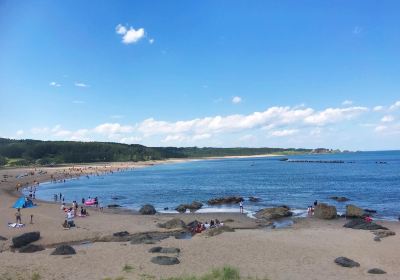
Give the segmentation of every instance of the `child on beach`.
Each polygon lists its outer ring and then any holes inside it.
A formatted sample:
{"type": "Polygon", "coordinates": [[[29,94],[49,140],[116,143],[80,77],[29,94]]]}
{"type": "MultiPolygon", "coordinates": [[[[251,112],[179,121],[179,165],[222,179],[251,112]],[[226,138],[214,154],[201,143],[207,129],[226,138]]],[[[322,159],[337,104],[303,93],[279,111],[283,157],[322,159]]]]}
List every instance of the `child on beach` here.
{"type": "Polygon", "coordinates": [[[16,214],[15,212],[16,219],[16,223],[18,224],[22,224],[21,215],[20,208],[18,208],[16,214]]]}
{"type": "Polygon", "coordinates": [[[244,213],[243,206],[243,201],[240,201],[239,205],[240,209],[240,213],[243,214],[244,213]]]}

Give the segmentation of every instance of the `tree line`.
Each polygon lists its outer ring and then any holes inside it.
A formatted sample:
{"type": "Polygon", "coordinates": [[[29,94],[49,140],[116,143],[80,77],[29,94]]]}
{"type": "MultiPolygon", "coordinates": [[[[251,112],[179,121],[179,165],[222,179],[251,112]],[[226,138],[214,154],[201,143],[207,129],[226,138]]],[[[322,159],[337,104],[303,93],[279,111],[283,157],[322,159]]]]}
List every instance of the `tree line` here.
{"type": "Polygon", "coordinates": [[[0,138],[0,166],[9,165],[9,166],[44,165],[49,165],[67,163],[117,162],[128,161],[138,161],[159,160],[173,158],[195,158],[208,157],[231,156],[241,156],[265,154],[276,153],[282,154],[303,153],[312,152],[308,149],[296,149],[292,148],[288,149],[278,148],[218,148],[206,147],[202,148],[194,147],[148,147],[137,144],[126,144],[106,142],[91,142],[59,141],[19,140],[0,138]]]}

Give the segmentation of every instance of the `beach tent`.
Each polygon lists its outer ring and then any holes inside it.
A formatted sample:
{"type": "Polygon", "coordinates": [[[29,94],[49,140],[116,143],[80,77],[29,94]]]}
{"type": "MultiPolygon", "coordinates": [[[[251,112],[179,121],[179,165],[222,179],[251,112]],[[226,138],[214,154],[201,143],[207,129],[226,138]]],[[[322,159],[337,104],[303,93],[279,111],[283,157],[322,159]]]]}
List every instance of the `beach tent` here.
{"type": "Polygon", "coordinates": [[[34,207],[34,205],[32,201],[30,200],[26,200],[25,197],[21,197],[14,203],[13,208],[29,208],[34,207]]]}

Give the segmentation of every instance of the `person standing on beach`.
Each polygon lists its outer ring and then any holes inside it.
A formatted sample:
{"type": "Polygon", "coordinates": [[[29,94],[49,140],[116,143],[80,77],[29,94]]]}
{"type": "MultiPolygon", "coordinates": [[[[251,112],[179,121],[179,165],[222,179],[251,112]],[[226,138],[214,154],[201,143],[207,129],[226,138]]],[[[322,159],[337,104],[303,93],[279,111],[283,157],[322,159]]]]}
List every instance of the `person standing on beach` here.
{"type": "Polygon", "coordinates": [[[22,224],[21,215],[20,207],[19,209],[18,207],[16,214],[15,212],[16,219],[16,223],[22,224]]]}
{"type": "Polygon", "coordinates": [[[243,214],[244,212],[243,205],[243,201],[240,201],[239,204],[240,209],[240,213],[243,214]]]}

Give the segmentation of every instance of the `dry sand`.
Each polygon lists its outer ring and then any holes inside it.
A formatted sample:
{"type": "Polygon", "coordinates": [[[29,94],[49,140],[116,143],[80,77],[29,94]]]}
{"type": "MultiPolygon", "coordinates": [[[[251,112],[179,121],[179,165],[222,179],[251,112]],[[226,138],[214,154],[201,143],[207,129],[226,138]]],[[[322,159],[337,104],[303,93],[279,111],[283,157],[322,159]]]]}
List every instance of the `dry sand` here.
{"type": "MultiPolygon", "coordinates": [[[[214,268],[229,265],[239,268],[242,276],[275,279],[400,279],[400,224],[395,222],[381,222],[398,234],[382,239],[381,243],[373,241],[373,234],[369,231],[356,230],[343,228],[344,219],[329,221],[319,220],[312,218],[299,219],[292,228],[270,230],[257,228],[256,221],[238,213],[192,214],[168,214],[145,216],[122,213],[116,214],[90,210],[90,217],[74,219],[77,227],[66,231],[60,226],[65,217],[58,204],[39,202],[37,208],[22,209],[22,218],[26,226],[20,229],[8,228],[6,222],[13,222],[15,209],[10,208],[19,194],[14,190],[17,182],[32,184],[34,180],[41,182],[50,180],[52,176],[58,179],[64,178],[63,170],[70,167],[57,167],[53,168],[40,168],[48,174],[31,176],[16,180],[15,175],[35,170],[31,169],[0,169],[0,235],[10,239],[6,241],[0,241],[0,279],[31,279],[36,272],[44,279],[98,279],[122,277],[126,279],[149,279],[185,275],[200,275],[214,268]],[[221,220],[233,219],[230,226],[238,229],[234,232],[229,232],[209,238],[204,234],[196,235],[191,240],[166,239],[155,245],[133,245],[126,242],[96,242],[92,244],[75,245],[78,254],[71,256],[50,256],[51,246],[58,243],[88,240],[125,230],[131,233],[161,230],[156,224],[168,220],[172,217],[180,217],[186,222],[196,219],[205,221],[215,217],[221,220]],[[35,243],[50,247],[43,251],[30,254],[17,253],[10,250],[11,238],[21,233],[40,230],[42,238],[35,243]],[[151,257],[155,255],[147,251],[154,246],[178,247],[182,250],[179,256],[180,264],[171,266],[160,266],[150,262],[151,257]],[[332,262],[338,256],[346,256],[359,262],[361,266],[357,268],[343,268],[332,262]],[[368,275],[367,270],[376,267],[386,270],[386,275],[368,275]],[[127,273],[122,270],[125,264],[132,266],[133,270],[127,273]],[[29,223],[30,214],[34,214],[34,224],[29,223]],[[9,175],[5,183],[3,178],[5,174],[9,175]]],[[[141,167],[159,162],[149,163],[123,163],[92,165],[84,165],[84,171],[70,171],[71,177],[91,172],[97,168],[97,172],[107,172],[120,169],[141,167]]]]}

